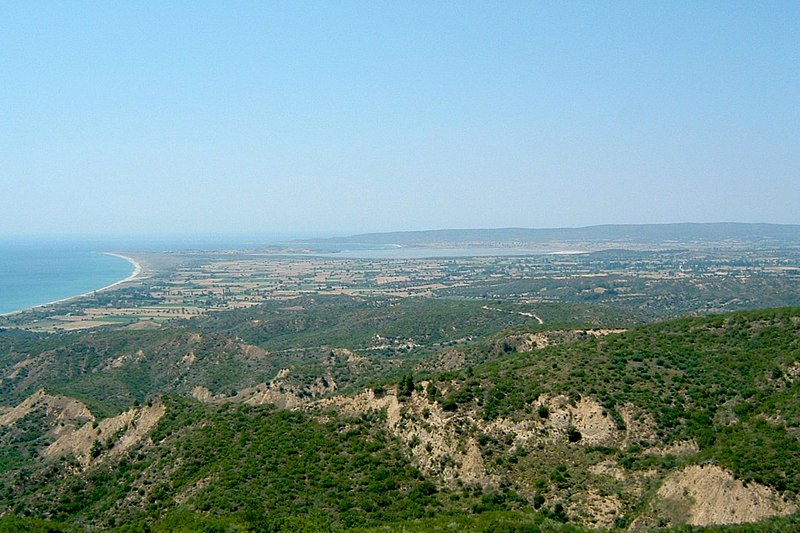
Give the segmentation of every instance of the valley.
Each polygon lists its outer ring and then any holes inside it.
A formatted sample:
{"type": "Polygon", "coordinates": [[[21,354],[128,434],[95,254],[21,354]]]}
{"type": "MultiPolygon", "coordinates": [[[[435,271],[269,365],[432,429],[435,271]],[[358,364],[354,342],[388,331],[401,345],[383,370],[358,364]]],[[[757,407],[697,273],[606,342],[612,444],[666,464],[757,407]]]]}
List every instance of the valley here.
{"type": "Polygon", "coordinates": [[[737,248],[694,245],[516,256],[371,259],[325,256],[255,255],[249,251],[128,253],[142,265],[144,274],[116,289],[2,318],[0,337],[0,529],[43,531],[431,531],[500,529],[511,531],[648,531],[662,529],[729,531],[789,530],[797,527],[800,486],[800,263],[795,246],[737,248]]]}

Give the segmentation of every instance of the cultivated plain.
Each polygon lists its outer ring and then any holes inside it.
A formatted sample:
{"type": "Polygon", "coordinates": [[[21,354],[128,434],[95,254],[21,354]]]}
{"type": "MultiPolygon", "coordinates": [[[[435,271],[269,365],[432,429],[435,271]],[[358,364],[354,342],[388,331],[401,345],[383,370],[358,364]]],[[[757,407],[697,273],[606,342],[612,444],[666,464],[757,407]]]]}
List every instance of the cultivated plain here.
{"type": "Polygon", "coordinates": [[[703,225],[674,227],[603,227],[571,234],[513,230],[353,237],[354,242],[407,245],[417,257],[346,257],[347,253],[321,252],[309,242],[249,250],[150,252],[122,251],[143,266],[142,275],[116,289],[2,318],[0,325],[0,472],[0,527],[12,530],[309,530],[445,531],[706,528],[735,531],[797,529],[800,459],[800,232],[796,226],[703,225]],[[489,249],[495,254],[443,254],[442,250],[489,249]]]}

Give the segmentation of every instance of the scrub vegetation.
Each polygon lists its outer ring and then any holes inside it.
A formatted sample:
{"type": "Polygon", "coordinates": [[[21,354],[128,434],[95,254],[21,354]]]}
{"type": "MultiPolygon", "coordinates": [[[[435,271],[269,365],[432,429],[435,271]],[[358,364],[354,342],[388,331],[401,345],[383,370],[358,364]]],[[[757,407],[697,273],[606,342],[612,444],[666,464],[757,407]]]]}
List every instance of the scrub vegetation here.
{"type": "Polygon", "coordinates": [[[13,328],[0,331],[0,531],[587,531],[591,530],[778,531],[797,529],[800,475],[800,307],[784,307],[654,320],[638,305],[616,305],[605,289],[597,300],[532,301],[493,282],[491,295],[474,284],[435,297],[374,295],[306,294],[168,320],[158,328],[128,329],[124,324],[82,331],[46,333],[13,328]]]}

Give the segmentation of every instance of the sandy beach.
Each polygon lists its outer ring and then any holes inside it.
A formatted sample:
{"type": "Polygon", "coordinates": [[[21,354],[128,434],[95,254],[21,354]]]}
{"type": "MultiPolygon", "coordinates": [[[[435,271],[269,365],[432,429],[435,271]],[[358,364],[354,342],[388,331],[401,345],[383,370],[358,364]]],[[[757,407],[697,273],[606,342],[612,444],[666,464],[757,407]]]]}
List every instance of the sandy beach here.
{"type": "Polygon", "coordinates": [[[143,270],[140,264],[134,259],[128,256],[113,252],[102,252],[103,254],[113,256],[127,261],[133,266],[134,270],[128,277],[101,288],[76,295],[49,302],[10,312],[0,314],[0,316],[10,316],[27,311],[40,308],[67,302],[79,298],[89,296],[98,292],[106,291],[128,282],[132,281],[141,275],[143,270]]]}
{"type": "MultiPolygon", "coordinates": [[[[135,259],[118,253],[110,252],[102,252],[105,254],[123,259],[129,262],[135,268],[131,275],[124,279],[92,292],[98,292],[110,289],[122,284],[136,279],[142,272],[142,266],[135,259]]],[[[83,296],[90,293],[85,293],[83,296]]]]}

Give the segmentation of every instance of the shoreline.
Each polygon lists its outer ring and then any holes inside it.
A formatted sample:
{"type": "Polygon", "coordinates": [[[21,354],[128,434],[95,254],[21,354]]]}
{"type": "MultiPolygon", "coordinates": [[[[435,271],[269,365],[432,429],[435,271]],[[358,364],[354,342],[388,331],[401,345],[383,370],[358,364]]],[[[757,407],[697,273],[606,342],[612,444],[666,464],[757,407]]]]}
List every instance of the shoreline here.
{"type": "Polygon", "coordinates": [[[112,289],[120,285],[134,280],[142,274],[143,270],[141,264],[131,257],[121,254],[113,252],[100,252],[100,253],[116,257],[128,261],[133,267],[133,272],[127,277],[98,289],[90,291],[80,294],[67,297],[53,301],[32,306],[17,310],[4,313],[0,313],[0,317],[8,317],[32,310],[63,303],[76,299],[86,297],[96,293],[112,289]]]}

